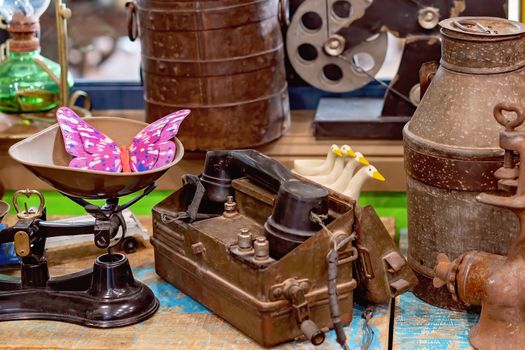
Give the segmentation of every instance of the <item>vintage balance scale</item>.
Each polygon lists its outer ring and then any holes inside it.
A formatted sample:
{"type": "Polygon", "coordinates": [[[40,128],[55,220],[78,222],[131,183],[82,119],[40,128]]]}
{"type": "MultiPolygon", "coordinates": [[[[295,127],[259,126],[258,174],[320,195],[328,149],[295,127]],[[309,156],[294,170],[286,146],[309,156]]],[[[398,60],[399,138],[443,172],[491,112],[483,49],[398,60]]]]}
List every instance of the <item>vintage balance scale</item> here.
{"type": "MultiPolygon", "coordinates": [[[[118,253],[112,253],[111,249],[125,238],[126,226],[121,212],[149,194],[156,186],[155,181],[182,158],[184,151],[182,144],[176,138],[177,152],[172,162],[154,170],[132,173],[108,173],[71,168],[67,164],[72,157],[66,152],[58,124],[56,124],[12,146],[9,151],[10,156],[29,170],[86,210],[96,220],[89,222],[62,223],[46,221],[44,199],[37,191],[18,191],[15,196],[15,206],[18,211],[18,223],[0,231],[0,243],[14,242],[17,255],[21,257],[20,279],[0,280],[0,321],[23,319],[36,319],[59,320],[94,327],[106,328],[123,326],[139,322],[153,315],[160,304],[149,287],[135,280],[126,255],[118,253]],[[93,233],[95,245],[102,249],[107,249],[107,253],[96,257],[93,268],[60,277],[50,277],[44,252],[47,238],[52,237],[93,233]],[[18,209],[17,198],[23,195],[27,196],[36,195],[41,199],[38,209],[18,209]],[[119,197],[139,191],[143,192],[125,204],[119,204],[119,197]],[[100,207],[90,203],[85,199],[106,199],[106,204],[100,207]]],[[[120,144],[125,144],[147,124],[120,118],[101,118],[89,119],[89,123],[120,144]]],[[[5,215],[9,207],[6,203],[0,202],[1,215],[5,215]]]]}

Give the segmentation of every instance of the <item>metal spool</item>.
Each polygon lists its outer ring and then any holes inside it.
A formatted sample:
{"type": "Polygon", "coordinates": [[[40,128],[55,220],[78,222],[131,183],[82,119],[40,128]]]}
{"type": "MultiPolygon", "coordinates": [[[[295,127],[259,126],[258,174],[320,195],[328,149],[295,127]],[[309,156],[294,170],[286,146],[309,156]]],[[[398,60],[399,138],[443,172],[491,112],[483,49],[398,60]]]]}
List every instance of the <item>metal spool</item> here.
{"type": "Polygon", "coordinates": [[[188,150],[247,148],[270,142],[280,137],[289,125],[289,106],[284,64],[284,50],[279,19],[279,0],[259,0],[247,2],[240,0],[194,1],[182,0],[176,1],[139,0],[128,5],[131,14],[129,23],[130,38],[141,36],[142,66],[144,80],[147,121],[151,122],[177,109],[189,108],[193,111],[181,129],[180,138],[188,150]]]}
{"type": "Polygon", "coordinates": [[[343,92],[352,91],[362,87],[371,81],[380,69],[384,61],[387,50],[387,33],[382,33],[374,35],[353,48],[346,50],[346,39],[337,32],[341,29],[347,27],[353,22],[363,16],[371,1],[363,0],[306,0],[299,6],[294,14],[288,29],[286,46],[289,59],[296,72],[307,82],[313,86],[325,91],[334,92],[343,92]]]}

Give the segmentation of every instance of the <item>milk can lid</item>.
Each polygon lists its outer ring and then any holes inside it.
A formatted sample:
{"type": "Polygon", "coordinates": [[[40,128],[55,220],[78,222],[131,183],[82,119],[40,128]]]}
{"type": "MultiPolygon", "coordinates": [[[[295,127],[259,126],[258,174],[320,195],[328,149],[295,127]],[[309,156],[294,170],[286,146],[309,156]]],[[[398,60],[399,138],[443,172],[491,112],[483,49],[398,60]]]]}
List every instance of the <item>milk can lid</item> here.
{"type": "Polygon", "coordinates": [[[525,25],[521,23],[502,18],[492,17],[456,17],[443,20],[439,24],[443,30],[450,31],[463,34],[476,36],[495,37],[518,35],[525,33],[525,25]]]}

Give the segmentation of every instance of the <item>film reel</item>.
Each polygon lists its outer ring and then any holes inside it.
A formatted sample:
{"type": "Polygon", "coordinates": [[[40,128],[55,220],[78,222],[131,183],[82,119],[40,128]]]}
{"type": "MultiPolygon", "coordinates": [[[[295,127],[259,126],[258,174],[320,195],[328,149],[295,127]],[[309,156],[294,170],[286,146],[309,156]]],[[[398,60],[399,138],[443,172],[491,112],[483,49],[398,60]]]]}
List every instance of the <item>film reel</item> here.
{"type": "Polygon", "coordinates": [[[372,36],[355,47],[347,49],[345,38],[337,32],[341,29],[348,26],[363,15],[370,4],[371,0],[306,0],[296,10],[288,28],[286,48],[289,59],[296,72],[307,82],[313,86],[325,91],[334,92],[346,92],[355,90],[369,83],[381,68],[386,55],[388,42],[386,33],[380,33],[372,36]]]}

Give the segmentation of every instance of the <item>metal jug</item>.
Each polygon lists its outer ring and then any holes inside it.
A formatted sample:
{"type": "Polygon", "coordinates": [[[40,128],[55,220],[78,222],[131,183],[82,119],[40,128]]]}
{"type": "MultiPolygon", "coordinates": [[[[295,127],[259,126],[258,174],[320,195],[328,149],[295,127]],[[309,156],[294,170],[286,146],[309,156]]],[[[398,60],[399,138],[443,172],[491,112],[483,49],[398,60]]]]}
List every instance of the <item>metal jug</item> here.
{"type": "Polygon", "coordinates": [[[476,250],[505,255],[518,228],[518,221],[508,209],[498,208],[477,202],[475,197],[481,192],[497,191],[497,179],[493,174],[503,163],[503,151],[498,145],[500,126],[493,118],[493,109],[500,102],[516,103],[525,100],[525,26],[519,23],[500,18],[480,17],[460,17],[441,21],[442,51],[441,65],[412,119],[404,128],[405,166],[407,177],[409,263],[419,277],[419,283],[414,293],[425,301],[437,306],[455,309],[465,309],[466,305],[454,302],[444,288],[436,290],[432,286],[433,268],[438,252],[443,252],[454,259],[465,251],[476,250]]]}

